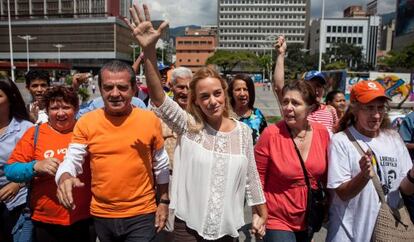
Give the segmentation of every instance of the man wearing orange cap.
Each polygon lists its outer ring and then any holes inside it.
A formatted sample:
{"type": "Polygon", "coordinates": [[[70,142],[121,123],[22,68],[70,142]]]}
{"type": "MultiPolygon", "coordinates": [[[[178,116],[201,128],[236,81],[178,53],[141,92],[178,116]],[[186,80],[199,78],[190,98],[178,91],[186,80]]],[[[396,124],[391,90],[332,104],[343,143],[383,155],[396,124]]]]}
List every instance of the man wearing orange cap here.
{"type": "Polygon", "coordinates": [[[409,186],[400,186],[401,182],[408,183],[414,180],[414,172],[409,154],[403,142],[396,131],[392,130],[387,113],[389,109],[388,104],[389,99],[385,93],[385,89],[377,81],[360,81],[351,88],[350,105],[340,122],[337,132],[332,136],[328,157],[328,177],[327,188],[334,190],[330,212],[330,222],[326,241],[331,242],[371,241],[381,204],[372,179],[376,176],[381,184],[382,190],[387,202],[391,207],[396,208],[401,201],[400,192],[408,195],[412,192],[409,186]],[[358,145],[353,144],[348,137],[353,137],[358,145]],[[361,146],[361,154],[355,146],[361,146]]]}

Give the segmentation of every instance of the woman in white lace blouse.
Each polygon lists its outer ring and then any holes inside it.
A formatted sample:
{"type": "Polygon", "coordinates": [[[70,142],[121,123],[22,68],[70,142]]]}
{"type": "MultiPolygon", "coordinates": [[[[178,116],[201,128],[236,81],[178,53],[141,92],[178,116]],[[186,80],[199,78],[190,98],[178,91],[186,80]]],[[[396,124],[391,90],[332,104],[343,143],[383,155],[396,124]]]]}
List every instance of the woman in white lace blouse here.
{"type": "Polygon", "coordinates": [[[251,132],[248,126],[234,119],[229,118],[229,107],[226,89],[227,85],[213,69],[203,68],[195,74],[190,84],[189,98],[187,112],[181,108],[163,92],[156,63],[156,43],[168,23],[163,21],[158,30],[153,29],[147,7],[144,4],[144,14],[135,6],[131,9],[132,23],[128,22],[133,34],[144,51],[144,61],[147,83],[152,104],[157,115],[161,118],[179,135],[174,156],[175,163],[173,173],[170,208],[174,210],[175,218],[175,229],[186,227],[179,233],[175,231],[175,241],[234,241],[238,234],[238,229],[244,225],[243,210],[245,197],[248,204],[253,207],[253,213],[252,232],[260,237],[264,235],[267,213],[264,196],[255,164],[251,132]]]}

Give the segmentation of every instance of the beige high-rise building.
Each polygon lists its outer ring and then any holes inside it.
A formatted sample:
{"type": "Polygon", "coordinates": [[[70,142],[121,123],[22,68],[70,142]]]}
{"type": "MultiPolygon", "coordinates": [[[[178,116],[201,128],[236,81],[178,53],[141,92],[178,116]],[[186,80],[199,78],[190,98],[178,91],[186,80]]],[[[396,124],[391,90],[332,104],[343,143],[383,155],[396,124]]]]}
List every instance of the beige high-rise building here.
{"type": "Polygon", "coordinates": [[[218,48],[228,50],[251,50],[257,53],[273,49],[273,45],[275,38],[279,35],[284,35],[289,43],[299,43],[305,45],[307,33],[307,26],[309,26],[310,10],[310,0],[218,0],[218,12],[217,16],[218,20],[218,48]]]}

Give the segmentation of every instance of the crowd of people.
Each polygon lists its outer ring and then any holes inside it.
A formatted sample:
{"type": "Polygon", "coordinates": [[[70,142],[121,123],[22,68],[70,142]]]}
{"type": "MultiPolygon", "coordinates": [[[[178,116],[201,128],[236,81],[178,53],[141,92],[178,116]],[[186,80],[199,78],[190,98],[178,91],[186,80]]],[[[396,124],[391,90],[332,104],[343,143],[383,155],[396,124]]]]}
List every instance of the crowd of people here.
{"type": "MultiPolygon", "coordinates": [[[[215,69],[205,67],[194,73],[183,67],[174,69],[167,84],[165,69],[158,66],[155,45],[169,23],[163,22],[156,30],[152,25],[148,8],[144,5],[142,9],[137,6],[130,7],[131,19],[125,20],[143,51],[133,66],[117,60],[104,64],[98,73],[98,86],[101,97],[80,105],[76,90],[86,77],[81,74],[74,75],[71,87],[62,85],[50,86],[48,72],[37,70],[29,71],[26,76],[26,86],[33,100],[26,106],[16,85],[8,78],[0,78],[0,241],[12,241],[15,235],[22,232],[18,226],[20,217],[29,211],[33,224],[32,241],[129,241],[236,241],[241,227],[245,225],[244,210],[246,204],[252,208],[251,235],[269,242],[310,242],[324,222],[328,231],[326,241],[370,241],[376,232],[378,216],[385,202],[394,211],[401,208],[403,197],[409,210],[414,192],[414,172],[411,154],[414,149],[414,116],[409,115],[402,124],[399,133],[391,128],[388,116],[389,100],[383,87],[376,81],[361,81],[353,86],[348,105],[343,93],[335,90],[327,94],[324,102],[326,80],[323,72],[308,71],[301,80],[284,81],[284,60],[288,45],[282,35],[275,42],[276,60],[272,87],[281,108],[282,121],[269,125],[262,112],[255,106],[255,86],[249,75],[239,74],[226,82],[215,69]],[[147,86],[144,90],[136,77],[140,63],[144,66],[147,86]],[[142,96],[145,89],[145,101],[138,98],[142,96]]],[[[400,220],[406,226],[412,228],[413,223],[400,220]]]]}

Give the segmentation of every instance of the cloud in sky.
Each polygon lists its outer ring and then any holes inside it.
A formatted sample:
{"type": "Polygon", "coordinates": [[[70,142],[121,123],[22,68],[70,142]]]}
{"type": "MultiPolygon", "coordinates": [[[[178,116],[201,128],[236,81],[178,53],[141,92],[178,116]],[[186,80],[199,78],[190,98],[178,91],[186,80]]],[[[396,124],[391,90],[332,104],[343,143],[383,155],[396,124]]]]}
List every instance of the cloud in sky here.
{"type": "MultiPolygon", "coordinates": [[[[217,20],[217,0],[137,0],[133,0],[134,3],[146,3],[150,9],[152,20],[169,20],[171,28],[172,27],[187,25],[203,25],[216,24],[217,20]]],[[[351,5],[363,5],[365,9],[367,3],[372,0],[349,0],[345,1],[341,0],[325,0],[325,17],[342,17],[345,8],[351,5]]],[[[396,0],[378,0],[378,11],[381,13],[387,13],[395,10],[396,0]]],[[[316,18],[320,17],[322,0],[311,0],[311,18],[316,18]]]]}

